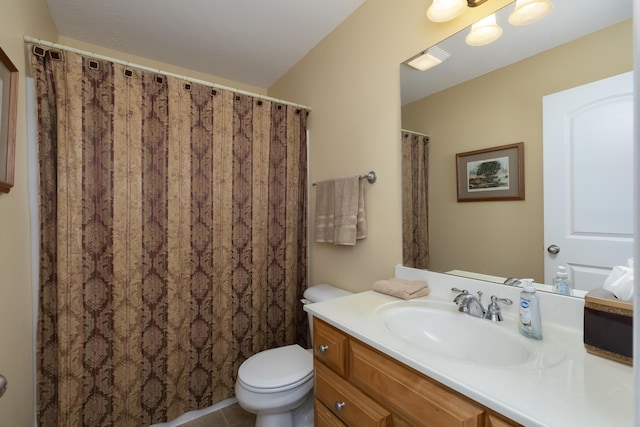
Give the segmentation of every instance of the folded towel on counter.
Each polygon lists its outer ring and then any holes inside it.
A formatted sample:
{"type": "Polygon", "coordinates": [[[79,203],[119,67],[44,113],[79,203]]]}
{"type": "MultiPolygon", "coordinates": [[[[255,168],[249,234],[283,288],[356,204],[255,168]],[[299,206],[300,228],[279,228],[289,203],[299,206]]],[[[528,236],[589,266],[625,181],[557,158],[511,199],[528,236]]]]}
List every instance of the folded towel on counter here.
{"type": "Polygon", "coordinates": [[[394,278],[376,281],[373,285],[373,290],[382,293],[407,300],[428,295],[429,291],[428,285],[426,281],[416,281],[394,278]]]}

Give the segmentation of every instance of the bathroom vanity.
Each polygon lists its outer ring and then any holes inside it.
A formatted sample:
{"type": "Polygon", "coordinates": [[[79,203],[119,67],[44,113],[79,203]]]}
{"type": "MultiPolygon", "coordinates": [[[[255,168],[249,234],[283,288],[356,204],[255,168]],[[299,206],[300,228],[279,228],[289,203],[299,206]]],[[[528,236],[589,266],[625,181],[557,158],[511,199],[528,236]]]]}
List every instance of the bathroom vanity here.
{"type": "Polygon", "coordinates": [[[427,297],[406,301],[372,291],[305,306],[305,310],[313,314],[316,426],[325,426],[569,426],[631,426],[633,422],[633,376],[631,367],[586,353],[582,340],[581,319],[584,300],[541,294],[544,339],[539,342],[520,336],[517,331],[517,306],[503,306],[505,321],[498,322],[472,317],[456,310],[451,287],[484,292],[486,301],[490,295],[517,300],[520,289],[398,266],[395,277],[428,281],[432,293],[427,297]]]}
{"type": "Polygon", "coordinates": [[[358,340],[318,319],[314,319],[314,342],[319,344],[314,347],[316,392],[316,426],[409,426],[424,425],[428,419],[430,426],[518,426],[521,425],[502,416],[457,392],[408,367],[358,340]]]}

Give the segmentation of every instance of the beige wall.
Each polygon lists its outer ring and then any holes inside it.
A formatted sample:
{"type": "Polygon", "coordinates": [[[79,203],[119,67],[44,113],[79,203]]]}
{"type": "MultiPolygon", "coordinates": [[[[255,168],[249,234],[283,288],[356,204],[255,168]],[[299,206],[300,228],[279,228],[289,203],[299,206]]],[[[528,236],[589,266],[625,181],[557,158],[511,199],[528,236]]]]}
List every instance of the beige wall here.
{"type": "Polygon", "coordinates": [[[430,134],[430,237],[431,269],[438,271],[459,269],[507,277],[531,277],[544,282],[542,131],[542,96],[632,70],[632,24],[631,20],[609,28],[407,105],[402,110],[402,128],[430,134]],[[514,143],[525,142],[525,173],[526,199],[522,201],[456,203],[455,153],[514,143]]]}
{"type": "MultiPolygon", "coordinates": [[[[309,117],[310,141],[310,182],[376,170],[379,177],[374,185],[365,184],[369,233],[367,239],[358,242],[355,247],[343,247],[311,242],[310,247],[310,284],[328,283],[355,291],[370,289],[375,280],[392,276],[394,265],[402,262],[400,185],[401,181],[399,64],[404,60],[489,13],[508,3],[508,0],[495,0],[477,8],[466,11],[464,15],[453,22],[442,24],[430,23],[425,16],[428,2],[415,0],[367,0],[355,13],[318,45],[269,90],[269,95],[287,99],[307,105],[313,109],[309,117]]],[[[310,225],[312,225],[315,193],[310,187],[310,225]]]]}
{"type": "MultiPolygon", "coordinates": [[[[78,49],[113,58],[122,61],[127,61],[139,65],[172,73],[190,78],[218,84],[224,86],[249,92],[262,95],[266,95],[267,89],[249,85],[234,81],[190,70],[188,68],[152,60],[146,58],[107,48],[67,37],[62,36],[56,41],[62,45],[78,49]]],[[[55,42],[55,40],[46,40],[55,42]]]]}
{"type": "Polygon", "coordinates": [[[33,328],[32,281],[30,255],[30,232],[27,171],[26,85],[25,80],[26,68],[23,34],[44,38],[56,38],[57,34],[44,0],[5,0],[0,18],[0,45],[20,71],[15,166],[15,185],[8,194],[0,194],[0,320],[0,373],[8,377],[9,389],[0,400],[0,424],[8,426],[29,427],[34,425],[33,328]]]}

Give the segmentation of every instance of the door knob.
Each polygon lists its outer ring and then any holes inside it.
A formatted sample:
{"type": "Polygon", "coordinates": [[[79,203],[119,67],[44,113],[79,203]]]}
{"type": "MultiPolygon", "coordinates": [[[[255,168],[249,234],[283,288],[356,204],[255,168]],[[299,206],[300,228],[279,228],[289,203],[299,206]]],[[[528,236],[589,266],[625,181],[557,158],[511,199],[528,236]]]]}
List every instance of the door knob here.
{"type": "Polygon", "coordinates": [[[323,354],[324,353],[328,350],[329,347],[326,345],[322,344],[318,346],[318,349],[319,353],[323,354]]]}
{"type": "Polygon", "coordinates": [[[559,253],[560,251],[560,247],[554,244],[551,244],[547,249],[547,250],[549,253],[554,255],[559,253]]]}

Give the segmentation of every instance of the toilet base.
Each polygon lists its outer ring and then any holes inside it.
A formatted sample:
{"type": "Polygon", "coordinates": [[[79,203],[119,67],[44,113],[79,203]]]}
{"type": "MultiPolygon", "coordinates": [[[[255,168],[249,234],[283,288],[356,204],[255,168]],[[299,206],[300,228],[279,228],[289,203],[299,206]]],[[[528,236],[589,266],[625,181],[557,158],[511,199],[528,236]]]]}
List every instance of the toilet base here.
{"type": "Polygon", "coordinates": [[[292,411],[288,411],[283,413],[275,413],[277,414],[266,413],[258,414],[256,417],[255,427],[295,427],[293,422],[292,411]]]}
{"type": "Polygon", "coordinates": [[[314,427],[314,402],[313,395],[311,392],[305,400],[303,404],[291,411],[287,411],[282,413],[265,413],[257,414],[256,418],[255,427],[314,427]]]}
{"type": "Polygon", "coordinates": [[[255,393],[244,388],[239,380],[237,380],[235,390],[238,403],[245,411],[256,414],[256,427],[313,427],[313,378],[302,385],[294,389],[271,393],[255,393]]]}
{"type": "Polygon", "coordinates": [[[314,402],[314,397],[313,393],[310,393],[304,403],[295,409],[294,409],[293,413],[294,427],[314,427],[314,417],[315,413],[314,402]]]}

